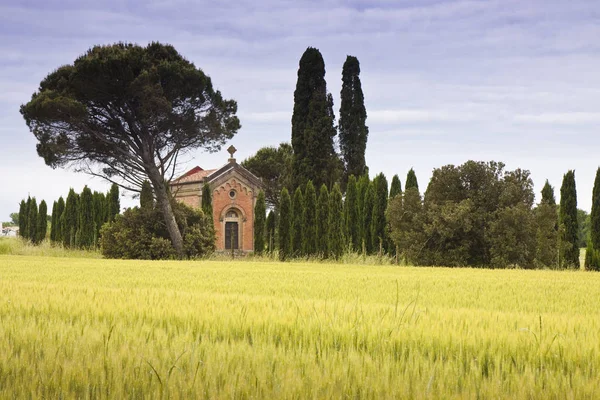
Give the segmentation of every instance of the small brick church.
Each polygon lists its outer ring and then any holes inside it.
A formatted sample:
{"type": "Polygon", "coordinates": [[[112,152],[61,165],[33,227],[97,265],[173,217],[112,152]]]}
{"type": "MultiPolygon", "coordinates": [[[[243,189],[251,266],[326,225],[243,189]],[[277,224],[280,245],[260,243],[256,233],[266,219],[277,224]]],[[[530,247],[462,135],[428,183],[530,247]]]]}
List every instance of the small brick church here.
{"type": "Polygon", "coordinates": [[[231,146],[227,149],[230,155],[227,164],[218,169],[204,170],[198,165],[170,183],[171,190],[177,200],[191,207],[200,208],[202,203],[202,189],[205,183],[211,187],[214,224],[216,236],[216,251],[234,250],[246,253],[254,250],[253,237],[254,208],[259,191],[263,186],[261,181],[249,171],[238,164],[233,156],[236,151],[235,147],[231,146]]]}

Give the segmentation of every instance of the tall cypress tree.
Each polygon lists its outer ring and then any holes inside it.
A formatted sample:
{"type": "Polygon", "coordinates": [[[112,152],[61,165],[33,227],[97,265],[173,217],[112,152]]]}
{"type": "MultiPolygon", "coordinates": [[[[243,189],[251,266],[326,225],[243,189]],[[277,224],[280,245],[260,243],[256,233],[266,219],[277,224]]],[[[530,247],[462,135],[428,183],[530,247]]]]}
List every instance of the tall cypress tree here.
{"type": "Polygon", "coordinates": [[[410,188],[416,188],[418,192],[420,190],[419,189],[416,175],[412,167],[407,174],[406,183],[405,189],[407,190],[410,188]]]}
{"type": "Polygon", "coordinates": [[[554,190],[547,180],[542,190],[542,197],[540,203],[535,210],[536,232],[536,250],[535,263],[538,268],[556,268],[558,257],[558,219],[554,190]]]}
{"type": "Polygon", "coordinates": [[[374,202],[373,213],[370,227],[371,231],[372,244],[374,252],[378,252],[381,250],[382,253],[386,251],[388,242],[387,233],[387,226],[385,214],[387,208],[388,196],[388,185],[387,180],[384,174],[380,173],[374,178],[374,202]]]}
{"type": "Polygon", "coordinates": [[[265,248],[266,208],[265,196],[264,192],[260,190],[257,198],[254,210],[254,250],[256,254],[261,255],[265,248]]]}
{"type": "Polygon", "coordinates": [[[28,240],[29,240],[30,236],[30,218],[29,220],[30,211],[32,204],[32,197],[28,196],[25,207],[25,217],[23,220],[23,228],[21,234],[22,237],[28,240]]]}
{"type": "Polygon", "coordinates": [[[588,241],[588,245],[586,253],[586,261],[585,266],[586,270],[591,270],[600,271],[600,168],[598,168],[596,174],[593,190],[592,199],[592,205],[590,217],[590,236],[588,241]]]}
{"type": "Polygon", "coordinates": [[[287,188],[284,188],[281,193],[280,203],[278,231],[279,235],[278,245],[279,247],[279,257],[281,261],[287,260],[291,255],[291,238],[290,234],[292,213],[291,215],[291,200],[287,188]]]}
{"type": "Polygon", "coordinates": [[[317,253],[322,257],[327,257],[328,249],[328,233],[329,211],[329,193],[327,187],[323,184],[320,188],[317,207],[316,221],[317,253]]]}
{"type": "Polygon", "coordinates": [[[57,205],[57,201],[55,201],[54,200],[52,209],[51,222],[50,240],[53,244],[56,240],[57,218],[57,209],[58,209],[57,205]]]}
{"type": "Polygon", "coordinates": [[[293,199],[292,210],[292,226],[291,230],[292,244],[292,248],[293,256],[297,257],[302,255],[302,221],[304,210],[304,201],[302,191],[299,186],[295,191],[293,199]]]}
{"type": "Polygon", "coordinates": [[[120,212],[120,208],[119,189],[118,185],[114,184],[113,183],[107,196],[107,202],[108,206],[107,215],[107,222],[112,222],[115,218],[120,212]]]}
{"type": "Polygon", "coordinates": [[[63,242],[63,224],[61,218],[63,214],[65,207],[65,202],[62,196],[58,199],[57,206],[57,210],[55,238],[55,242],[63,242]]]}
{"type": "Polygon", "coordinates": [[[304,207],[302,227],[302,250],[304,255],[309,256],[316,255],[317,251],[316,220],[317,197],[315,187],[310,179],[306,185],[304,197],[304,207]]]}
{"type": "Polygon", "coordinates": [[[37,234],[38,222],[38,208],[36,198],[32,197],[28,209],[28,219],[27,227],[28,231],[27,238],[33,243],[37,243],[38,233],[37,234]]]}
{"type": "Polygon", "coordinates": [[[275,213],[272,209],[268,215],[266,221],[266,234],[267,246],[269,253],[272,253],[275,247],[276,243],[276,220],[275,213]]]}
{"type": "Polygon", "coordinates": [[[578,269],[580,264],[579,261],[578,230],[577,209],[577,202],[574,170],[570,170],[564,176],[561,188],[560,213],[560,223],[562,232],[561,239],[561,266],[569,268],[574,268],[578,269]]]}
{"type": "Polygon", "coordinates": [[[45,201],[46,200],[42,200],[39,207],[38,214],[36,234],[35,243],[40,243],[46,238],[47,228],[47,205],[45,201]]]}
{"type": "Polygon", "coordinates": [[[100,237],[100,230],[105,221],[105,216],[106,212],[105,210],[106,202],[104,193],[99,193],[101,192],[94,191],[93,196],[93,212],[95,224],[96,231],[95,232],[95,244],[98,244],[100,237]]]}
{"type": "Polygon", "coordinates": [[[65,247],[76,247],[76,240],[75,240],[77,231],[78,219],[78,202],[77,195],[72,188],[69,191],[65,204],[65,208],[61,218],[63,239],[63,243],[65,247]]]}
{"type": "Polygon", "coordinates": [[[329,197],[328,233],[328,255],[333,258],[338,259],[342,256],[344,249],[344,243],[343,226],[344,222],[343,217],[343,207],[342,196],[339,184],[336,183],[329,197]]]}
{"type": "Polygon", "coordinates": [[[375,185],[373,180],[368,186],[365,195],[365,199],[363,205],[363,217],[364,217],[362,229],[363,233],[364,247],[366,254],[372,254],[374,250],[375,246],[375,239],[373,236],[373,231],[371,230],[371,226],[373,218],[373,214],[375,203],[375,185]]]}
{"type": "Polygon", "coordinates": [[[358,216],[357,193],[357,182],[354,175],[349,175],[346,190],[346,196],[344,204],[344,218],[345,226],[344,233],[347,241],[353,251],[357,251],[360,247],[360,240],[358,216]]]}
{"type": "Polygon", "coordinates": [[[140,195],[140,208],[145,209],[152,209],[154,206],[154,197],[151,183],[147,180],[145,180],[142,185],[140,195]]]}
{"type": "Polygon", "coordinates": [[[362,90],[360,78],[360,65],[358,59],[353,56],[347,56],[346,60],[343,66],[342,77],[341,102],[339,124],[339,143],[347,178],[349,175],[362,176],[366,171],[365,153],[368,135],[368,128],[366,124],[367,115],[364,103],[364,96],[362,90]]]}
{"type": "Polygon", "coordinates": [[[546,204],[554,206],[556,205],[556,202],[553,188],[550,184],[548,180],[546,180],[545,184],[541,192],[542,194],[541,204],[546,204]]]}
{"type": "Polygon", "coordinates": [[[293,183],[295,187],[302,186],[311,179],[316,187],[322,184],[330,185],[333,181],[338,160],[334,150],[333,141],[336,134],[334,123],[332,96],[327,93],[325,77],[325,66],[323,58],[318,49],[309,47],[302,56],[299,63],[298,76],[294,97],[294,108],[292,118],[292,146],[294,151],[293,168],[293,183]]]}
{"type": "Polygon", "coordinates": [[[392,179],[392,180],[390,188],[389,198],[392,199],[397,196],[402,194],[401,181],[400,183],[399,175],[395,174],[392,179]]]}
{"type": "Polygon", "coordinates": [[[357,232],[358,236],[355,242],[356,250],[362,252],[365,243],[366,237],[366,233],[364,228],[365,224],[365,220],[364,207],[366,195],[370,182],[368,175],[364,175],[360,177],[357,183],[357,221],[358,227],[357,232]]]}
{"type": "Polygon", "coordinates": [[[19,235],[22,237],[26,237],[27,225],[27,219],[28,215],[27,208],[27,204],[25,200],[20,201],[19,212],[19,235]]]}
{"type": "Polygon", "coordinates": [[[80,196],[79,212],[78,217],[78,228],[76,236],[77,237],[76,241],[78,247],[87,249],[92,248],[95,244],[96,228],[94,215],[93,198],[91,190],[86,186],[85,186],[80,196]]]}

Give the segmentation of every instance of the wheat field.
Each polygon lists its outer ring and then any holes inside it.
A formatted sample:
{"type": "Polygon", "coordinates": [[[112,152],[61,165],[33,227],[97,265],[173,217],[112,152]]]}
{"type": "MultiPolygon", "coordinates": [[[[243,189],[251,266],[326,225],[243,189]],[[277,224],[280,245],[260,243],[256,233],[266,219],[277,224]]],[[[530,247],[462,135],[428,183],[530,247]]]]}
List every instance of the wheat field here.
{"type": "Polygon", "coordinates": [[[458,398],[591,399],[600,397],[600,274],[580,271],[491,270],[237,261],[120,261],[96,259],[0,255],[0,398],[208,398],[212,399],[287,398],[458,398]]]}

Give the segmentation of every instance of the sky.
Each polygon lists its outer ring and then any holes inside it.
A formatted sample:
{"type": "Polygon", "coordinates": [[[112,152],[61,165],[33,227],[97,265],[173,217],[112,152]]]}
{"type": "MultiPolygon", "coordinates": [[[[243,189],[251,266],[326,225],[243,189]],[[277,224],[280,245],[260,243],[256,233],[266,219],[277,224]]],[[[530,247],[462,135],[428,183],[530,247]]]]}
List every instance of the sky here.
{"type": "MultiPolygon", "coordinates": [[[[220,152],[209,154],[200,149],[187,155],[179,167],[182,172],[197,165],[210,170],[227,162],[227,146],[235,145],[238,162],[255,153],[259,148],[290,140],[293,99],[299,59],[307,47],[317,47],[324,56],[328,89],[334,96],[336,118],[339,114],[342,66],[348,54],[359,58],[369,131],[366,158],[372,176],[382,171],[389,179],[399,173],[403,186],[408,169],[415,168],[421,189],[425,188],[433,170],[447,164],[461,164],[468,160],[505,162],[507,170],[519,168],[530,170],[538,200],[544,182],[548,178],[559,199],[563,174],[575,169],[579,207],[589,211],[595,174],[600,162],[600,3],[596,0],[375,0],[371,1],[311,0],[243,0],[239,1],[141,0],[3,0],[0,4],[0,221],[6,221],[28,194],[51,204],[72,187],[79,192],[86,184],[94,190],[105,191],[109,185],[98,178],[46,166],[36,152],[36,141],[19,113],[19,106],[28,101],[48,72],[73,61],[93,45],[129,42],[145,45],[153,40],[170,44],[209,76],[225,98],[236,99],[242,128],[220,152]]],[[[121,205],[134,205],[136,201],[125,195],[121,205]]]]}

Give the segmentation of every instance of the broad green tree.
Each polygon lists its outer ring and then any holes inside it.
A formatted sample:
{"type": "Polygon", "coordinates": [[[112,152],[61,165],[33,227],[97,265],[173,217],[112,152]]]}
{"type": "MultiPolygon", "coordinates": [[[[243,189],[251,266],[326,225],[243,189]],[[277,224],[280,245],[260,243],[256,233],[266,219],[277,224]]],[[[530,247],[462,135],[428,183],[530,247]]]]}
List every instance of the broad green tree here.
{"type": "Polygon", "coordinates": [[[38,141],[37,152],[50,167],[74,166],[81,170],[119,184],[138,193],[144,180],[150,180],[173,245],[180,256],[184,256],[184,243],[172,209],[167,182],[177,168],[180,153],[197,148],[217,150],[236,133],[240,126],[236,113],[237,105],[235,101],[224,99],[220,92],[214,89],[211,80],[204,72],[182,56],[171,46],[153,42],[144,47],[138,45],[122,43],[93,47],[70,64],[60,67],[49,74],[40,84],[38,92],[34,93],[30,101],[21,107],[21,112],[29,128],[38,141]]]}
{"type": "Polygon", "coordinates": [[[344,223],[343,214],[343,205],[342,194],[339,186],[336,182],[329,197],[328,233],[328,255],[332,258],[339,259],[342,255],[344,251],[344,240],[343,227],[344,223]]]}
{"type": "Polygon", "coordinates": [[[284,261],[291,257],[292,253],[291,246],[291,236],[292,210],[291,199],[287,188],[283,188],[280,198],[280,204],[278,226],[278,235],[279,257],[281,261],[284,261]]]}
{"type": "Polygon", "coordinates": [[[343,66],[342,75],[341,101],[339,123],[339,139],[340,149],[345,171],[345,176],[349,177],[350,175],[361,176],[366,172],[365,152],[369,130],[366,124],[367,115],[364,103],[364,98],[360,78],[360,65],[358,59],[353,56],[347,56],[346,60],[343,66]]]}
{"type": "Polygon", "coordinates": [[[266,207],[265,196],[264,192],[260,190],[257,198],[254,210],[254,252],[259,255],[261,255],[265,248],[265,239],[266,217],[266,207]]]}
{"type": "Polygon", "coordinates": [[[578,231],[577,208],[577,198],[575,178],[575,174],[573,170],[569,170],[564,176],[561,188],[560,211],[559,218],[562,231],[560,247],[561,255],[561,266],[568,268],[572,268],[579,269],[580,264],[579,260],[578,231]]]}
{"type": "Polygon", "coordinates": [[[308,181],[306,185],[304,196],[304,206],[302,228],[302,253],[307,256],[314,256],[317,252],[317,245],[318,239],[316,234],[317,226],[316,216],[317,208],[317,200],[316,191],[312,181],[308,181]]]}
{"type": "Polygon", "coordinates": [[[324,183],[320,188],[319,192],[316,217],[317,227],[316,231],[317,243],[317,252],[320,257],[326,258],[328,255],[328,242],[329,204],[329,191],[324,183]]]}
{"type": "Polygon", "coordinates": [[[336,134],[333,111],[333,98],[327,91],[325,76],[325,64],[322,56],[318,49],[309,47],[302,56],[299,63],[298,76],[294,97],[294,105],[292,121],[293,173],[293,185],[297,187],[302,186],[311,179],[316,188],[323,184],[331,186],[336,177],[336,173],[339,162],[334,150],[334,138],[336,134]]]}

